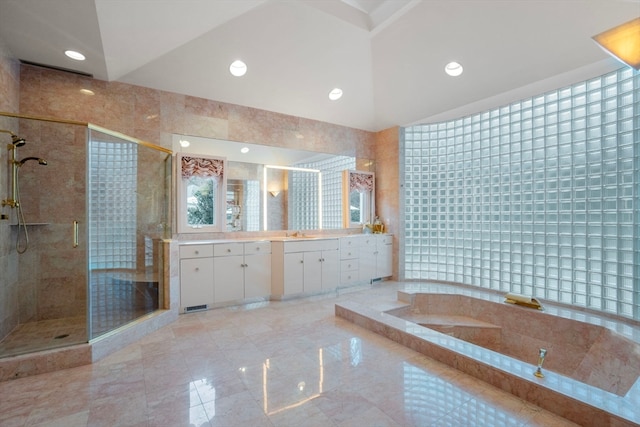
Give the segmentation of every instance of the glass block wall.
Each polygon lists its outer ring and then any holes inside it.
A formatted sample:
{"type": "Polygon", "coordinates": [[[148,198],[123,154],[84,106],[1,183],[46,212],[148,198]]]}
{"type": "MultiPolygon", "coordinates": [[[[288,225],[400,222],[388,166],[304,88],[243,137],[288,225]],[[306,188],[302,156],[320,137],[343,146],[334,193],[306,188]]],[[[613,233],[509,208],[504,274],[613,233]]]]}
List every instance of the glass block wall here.
{"type": "Polygon", "coordinates": [[[640,73],[625,68],[612,73],[475,115],[443,123],[413,126],[404,129],[405,213],[405,279],[453,281],[506,292],[513,292],[598,310],[640,320],[638,185],[640,181],[640,73]]]}
{"type": "Polygon", "coordinates": [[[130,142],[105,142],[91,139],[88,146],[89,166],[89,198],[91,202],[88,207],[89,213],[89,265],[90,269],[136,269],[137,167],[138,155],[137,144],[130,142]]]}
{"type": "Polygon", "coordinates": [[[342,214],[342,170],[352,170],[356,168],[356,158],[351,156],[331,156],[325,159],[295,164],[298,167],[321,170],[322,176],[322,206],[323,208],[322,229],[339,229],[343,227],[342,214]]]}

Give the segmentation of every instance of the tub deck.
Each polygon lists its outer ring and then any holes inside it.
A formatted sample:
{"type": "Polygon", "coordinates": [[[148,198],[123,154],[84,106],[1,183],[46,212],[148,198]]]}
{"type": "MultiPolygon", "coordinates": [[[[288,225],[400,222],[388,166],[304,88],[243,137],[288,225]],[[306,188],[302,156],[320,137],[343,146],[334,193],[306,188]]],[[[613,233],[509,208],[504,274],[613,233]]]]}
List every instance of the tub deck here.
{"type": "MultiPolygon", "coordinates": [[[[543,368],[545,378],[538,378],[533,375],[536,367],[535,361],[528,363],[452,336],[446,332],[446,328],[464,328],[479,331],[500,331],[497,325],[456,314],[450,315],[434,315],[412,312],[410,304],[385,311],[375,310],[352,301],[335,305],[336,315],[406,346],[515,395],[523,399],[581,425],[616,426],[640,426],[640,380],[636,380],[624,395],[619,395],[543,368]],[[398,317],[403,311],[411,320],[398,317]],[[419,324],[431,325],[427,329],[419,324]]],[[[409,286],[398,294],[400,301],[410,302],[416,292],[436,292],[453,293],[459,292],[472,293],[496,302],[502,298],[493,294],[465,291],[449,285],[433,284],[429,286],[424,284],[419,286],[409,286]]],[[[640,328],[632,327],[631,334],[636,339],[640,334],[640,328]]],[[[551,309],[552,313],[565,309],[551,309]]]]}

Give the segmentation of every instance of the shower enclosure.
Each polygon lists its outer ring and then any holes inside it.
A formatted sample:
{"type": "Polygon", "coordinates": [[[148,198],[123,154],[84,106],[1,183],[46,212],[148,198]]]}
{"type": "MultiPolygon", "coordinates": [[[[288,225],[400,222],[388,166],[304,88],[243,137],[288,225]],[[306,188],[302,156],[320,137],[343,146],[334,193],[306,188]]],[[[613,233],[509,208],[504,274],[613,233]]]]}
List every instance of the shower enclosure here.
{"type": "MultiPolygon", "coordinates": [[[[171,162],[171,151],[88,123],[43,119],[0,113],[0,126],[26,141],[18,149],[16,159],[46,159],[46,168],[30,162],[19,166],[18,195],[22,216],[16,206],[3,206],[0,211],[0,310],[0,357],[10,356],[87,342],[165,306],[163,276],[162,241],[168,236],[171,162]],[[26,252],[16,250],[23,247],[26,234],[29,242],[26,252]]],[[[10,199],[15,163],[8,147],[13,137],[0,133],[0,199],[10,199]]]]}

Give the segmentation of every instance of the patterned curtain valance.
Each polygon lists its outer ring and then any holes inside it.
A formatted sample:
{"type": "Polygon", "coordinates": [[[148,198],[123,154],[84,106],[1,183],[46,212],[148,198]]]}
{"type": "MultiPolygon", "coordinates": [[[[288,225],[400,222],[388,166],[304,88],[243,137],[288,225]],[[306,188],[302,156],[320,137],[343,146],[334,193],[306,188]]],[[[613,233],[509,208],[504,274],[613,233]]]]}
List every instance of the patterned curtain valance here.
{"type": "Polygon", "coordinates": [[[201,177],[213,177],[217,179],[223,176],[224,170],[224,161],[219,159],[213,159],[183,156],[181,159],[181,175],[184,180],[194,176],[201,177]]]}
{"type": "Polygon", "coordinates": [[[374,187],[374,179],[373,175],[364,173],[350,172],[349,175],[349,192],[353,191],[364,192],[373,191],[374,187]]]}

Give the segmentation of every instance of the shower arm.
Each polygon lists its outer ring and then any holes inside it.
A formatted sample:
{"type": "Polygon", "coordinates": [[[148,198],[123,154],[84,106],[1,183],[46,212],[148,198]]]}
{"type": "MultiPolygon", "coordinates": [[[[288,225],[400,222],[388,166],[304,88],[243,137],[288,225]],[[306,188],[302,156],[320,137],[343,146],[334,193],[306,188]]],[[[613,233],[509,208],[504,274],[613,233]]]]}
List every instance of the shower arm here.
{"type": "MultiPolygon", "coordinates": [[[[7,148],[11,153],[11,159],[10,161],[12,169],[12,198],[2,200],[1,205],[3,207],[8,206],[12,208],[18,207],[19,203],[17,199],[17,183],[18,163],[16,159],[17,146],[13,144],[8,144],[7,148]]],[[[0,129],[0,132],[10,133],[13,137],[14,133],[0,129]]]]}

